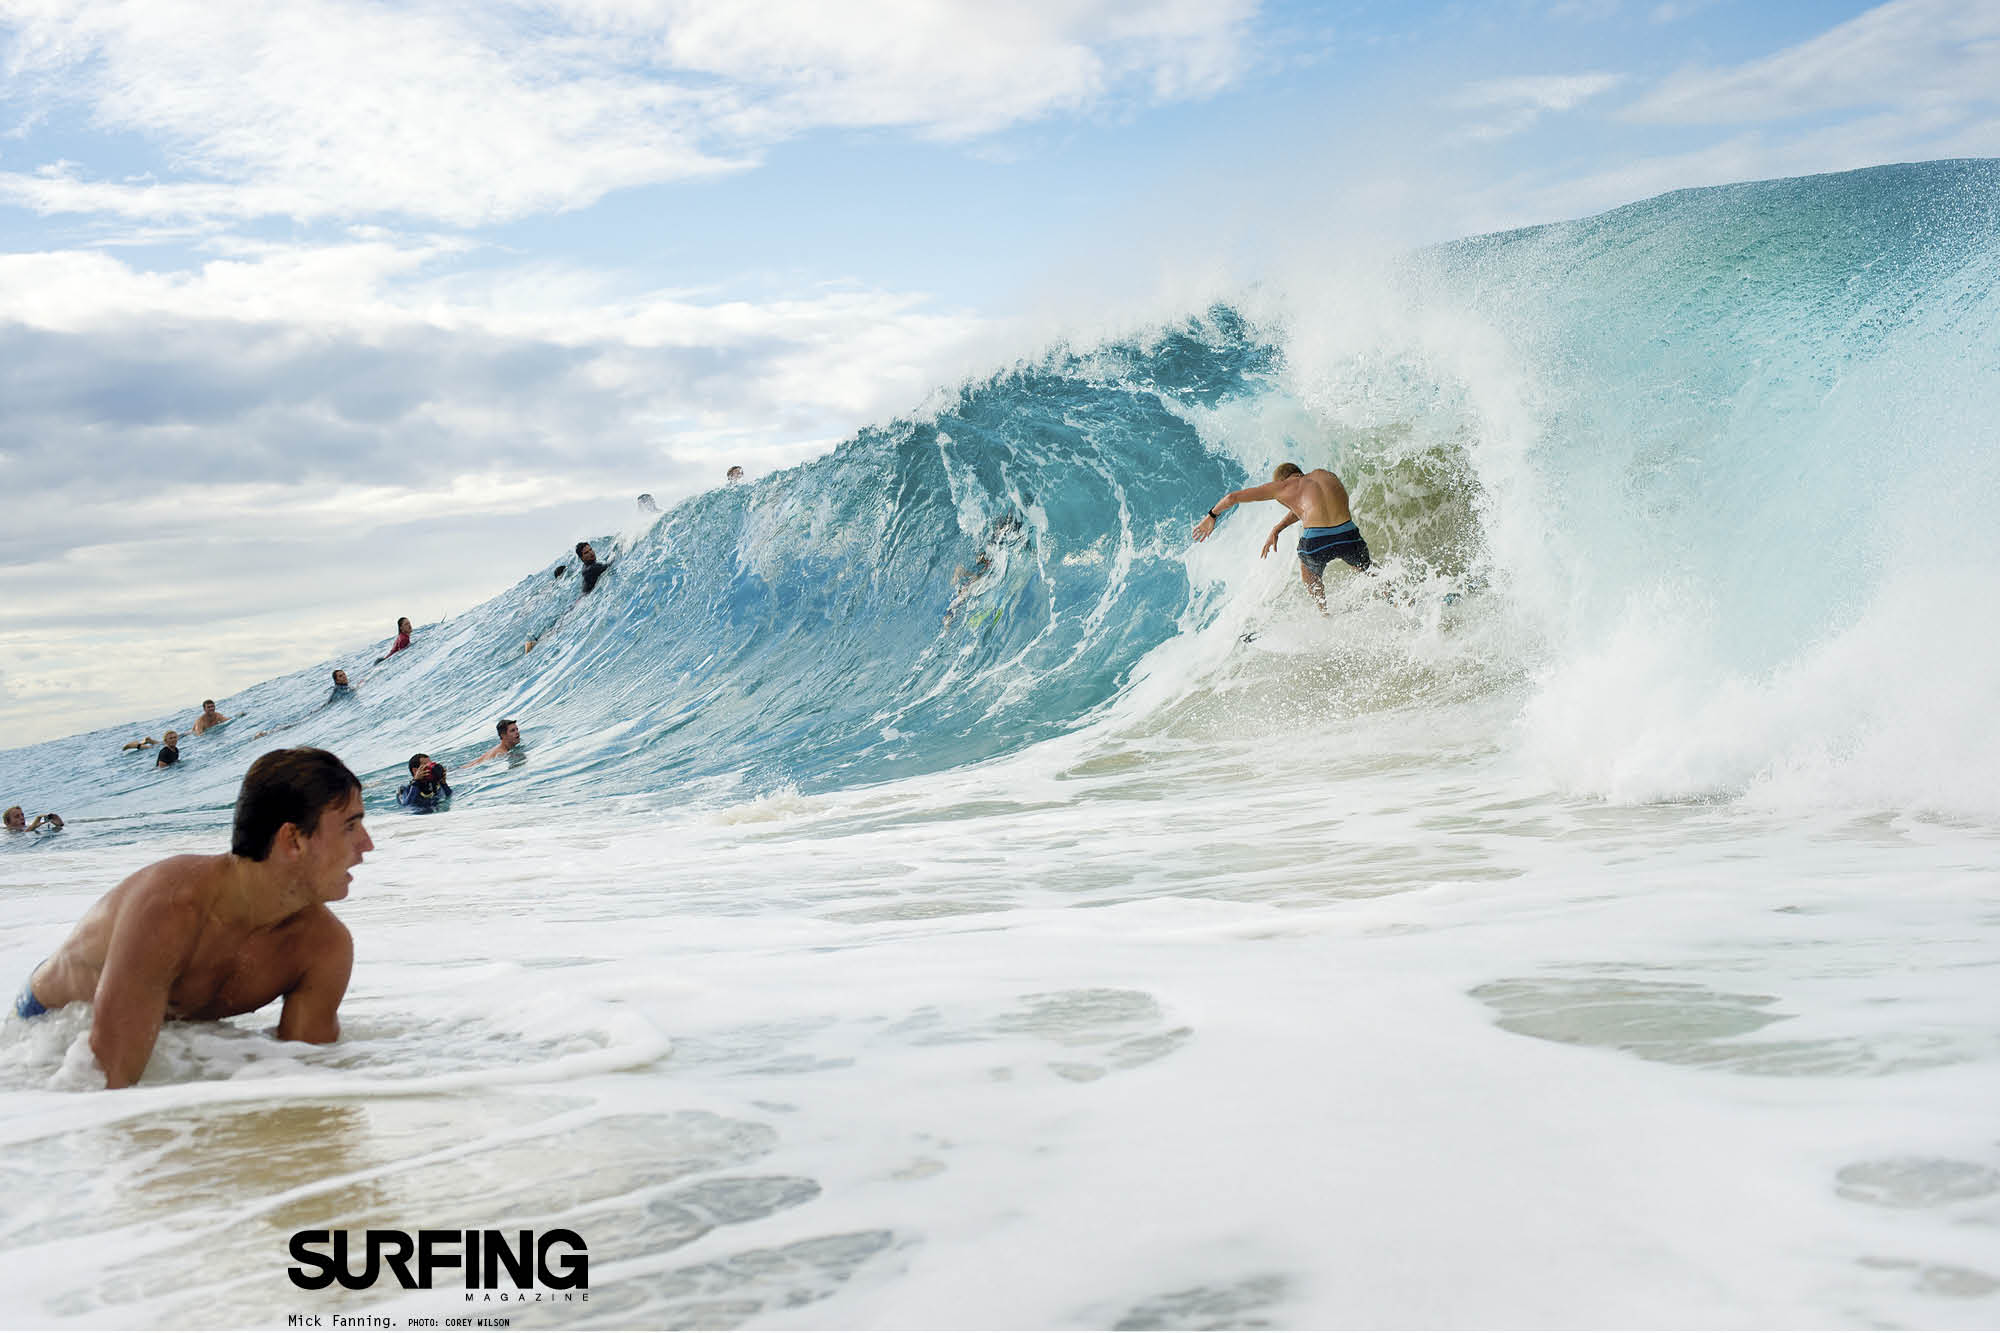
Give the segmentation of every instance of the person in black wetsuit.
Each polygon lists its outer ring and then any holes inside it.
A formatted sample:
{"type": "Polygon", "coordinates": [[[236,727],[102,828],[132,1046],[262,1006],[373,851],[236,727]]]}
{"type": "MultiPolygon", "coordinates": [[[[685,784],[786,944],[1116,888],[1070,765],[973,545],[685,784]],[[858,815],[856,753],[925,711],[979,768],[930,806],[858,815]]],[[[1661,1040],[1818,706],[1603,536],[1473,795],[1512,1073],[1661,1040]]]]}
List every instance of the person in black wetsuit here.
{"type": "MultiPolygon", "coordinates": [[[[604,574],[608,571],[609,562],[599,562],[591,542],[579,540],[574,549],[580,561],[581,596],[590,594],[604,574]]],[[[532,651],[540,640],[552,632],[569,612],[565,611],[544,630],[526,640],[523,647],[524,652],[532,651]]],[[[552,581],[560,582],[569,570],[565,563],[556,567],[552,574],[552,581]]]]}
{"type": "Polygon", "coordinates": [[[446,771],[443,765],[434,763],[427,754],[419,752],[407,761],[412,781],[399,788],[398,803],[418,813],[432,813],[451,800],[452,790],[446,781],[446,771]]]}
{"type": "Polygon", "coordinates": [[[156,759],[156,768],[166,768],[175,765],[179,760],[180,756],[177,744],[178,731],[169,730],[163,733],[163,741],[156,759]]]}
{"type": "Polygon", "coordinates": [[[579,541],[574,550],[582,562],[580,573],[583,594],[588,594],[593,591],[598,581],[608,569],[608,563],[599,563],[593,548],[588,541],[579,541]]]}

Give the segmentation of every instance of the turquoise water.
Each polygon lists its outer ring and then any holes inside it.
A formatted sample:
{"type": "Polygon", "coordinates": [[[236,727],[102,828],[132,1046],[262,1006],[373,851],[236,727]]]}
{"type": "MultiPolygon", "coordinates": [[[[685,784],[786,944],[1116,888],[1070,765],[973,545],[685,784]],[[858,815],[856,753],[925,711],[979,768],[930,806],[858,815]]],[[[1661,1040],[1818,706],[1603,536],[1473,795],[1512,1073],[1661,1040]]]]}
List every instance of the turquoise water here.
{"type": "Polygon", "coordinates": [[[1471,239],[1376,266],[1330,263],[1104,343],[1038,349],[794,470],[700,496],[598,545],[613,569],[588,599],[548,573],[568,552],[523,552],[519,583],[376,667],[372,643],[218,702],[238,718],[164,773],[117,745],[189,720],[188,710],[0,754],[0,789],[70,818],[69,831],[0,843],[0,976],[23,975],[103,889],[159,854],[218,850],[257,729],[332,748],[364,777],[376,843],[339,910],[357,943],[340,1044],[277,1043],[266,1016],[167,1028],[137,1090],[101,1092],[82,1008],[0,1028],[0,1324],[269,1327],[291,1311],[461,1314],[416,1292],[302,1297],[283,1280],[283,1240],[296,1226],[574,1226],[592,1246],[592,1309],[514,1312],[519,1326],[1992,1326],[2000,1316],[1996,874],[2000,826],[2000,535],[2000,162],[1935,163],[1671,194],[1583,221],[1471,239]],[[1236,511],[1199,547],[1188,528],[1217,497],[1287,459],[1340,472],[1382,572],[1329,571],[1330,616],[1312,613],[1287,552],[1258,558],[1273,513],[1236,511]],[[393,808],[406,756],[422,748],[455,769],[455,809],[419,818],[393,808]],[[522,720],[524,758],[465,772],[502,715],[522,720]],[[337,665],[359,681],[356,699],[316,713],[337,665]]]}
{"type": "MultiPolygon", "coordinates": [[[[415,651],[370,669],[371,644],[223,701],[243,722],[189,745],[185,769],[165,776],[111,744],[185,720],[174,714],[0,755],[0,787],[78,816],[129,819],[226,805],[259,729],[311,711],[334,664],[365,678],[358,702],[284,734],[333,747],[369,777],[376,804],[414,749],[471,758],[501,715],[526,719],[536,780],[512,798],[562,802],[677,792],[741,798],[789,785],[808,792],[948,769],[1066,732],[1119,695],[1147,654],[1211,613],[1186,561],[1189,517],[1285,457],[1342,471],[1377,554],[1401,558],[1393,573],[1497,582],[1513,634],[1488,664],[1495,680],[1545,673],[1540,709],[1643,710],[1765,685],[1864,622],[1899,576],[1927,570],[1949,617],[1962,579],[1989,577],[1998,556],[1985,509],[2000,489],[2000,168],[1973,160],[1684,192],[1576,222],[1469,240],[1408,259],[1366,296],[1375,309],[1275,309],[1266,292],[1118,343],[1054,350],[965,386],[930,414],[868,429],[824,458],[749,486],[698,495],[622,545],[604,589],[562,615],[576,587],[547,577],[566,552],[545,552],[507,594],[419,632],[415,651]],[[1676,646],[1604,700],[1591,664],[1650,627],[1676,646]],[[951,618],[957,583],[1007,519],[1021,522],[951,618]],[[520,646],[562,618],[535,653],[520,646]]],[[[1645,797],[1736,796],[1792,754],[1799,737],[1773,737],[1769,751],[1690,772],[1645,797]]],[[[1609,752],[1553,755],[1579,788],[1604,794],[1609,752]]],[[[1843,738],[1860,746],[1895,686],[1886,679],[1843,738]]],[[[1987,711],[1938,725],[1992,725],[1987,711]]]]}

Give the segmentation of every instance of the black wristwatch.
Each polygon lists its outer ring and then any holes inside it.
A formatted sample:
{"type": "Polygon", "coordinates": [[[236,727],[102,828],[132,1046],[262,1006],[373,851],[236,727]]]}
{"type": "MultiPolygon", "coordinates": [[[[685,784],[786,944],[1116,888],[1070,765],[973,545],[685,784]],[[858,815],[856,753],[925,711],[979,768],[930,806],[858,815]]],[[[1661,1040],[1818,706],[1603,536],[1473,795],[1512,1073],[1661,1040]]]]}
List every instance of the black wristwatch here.
{"type": "Polygon", "coordinates": [[[1212,507],[1207,513],[1207,517],[1212,521],[1219,521],[1219,516],[1212,507]]]}

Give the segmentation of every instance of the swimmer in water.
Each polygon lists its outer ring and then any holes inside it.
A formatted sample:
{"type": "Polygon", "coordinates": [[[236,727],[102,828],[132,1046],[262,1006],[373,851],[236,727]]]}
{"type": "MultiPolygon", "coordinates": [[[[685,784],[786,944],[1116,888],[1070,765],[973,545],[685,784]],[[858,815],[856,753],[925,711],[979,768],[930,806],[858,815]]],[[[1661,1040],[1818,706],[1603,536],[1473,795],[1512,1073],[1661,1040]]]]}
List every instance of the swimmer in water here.
{"type": "Polygon", "coordinates": [[[60,832],[64,826],[64,822],[59,815],[50,813],[37,816],[32,823],[27,821],[22,806],[16,805],[8,808],[0,818],[6,832],[13,833],[35,832],[45,828],[51,832],[60,832]]]}
{"type": "Polygon", "coordinates": [[[502,718],[496,725],[498,743],[467,765],[467,768],[475,767],[493,759],[511,755],[520,745],[520,734],[518,725],[514,720],[502,718]]]}
{"type": "Polygon", "coordinates": [[[594,549],[588,541],[576,543],[575,551],[582,562],[580,573],[583,594],[588,594],[592,592],[600,579],[608,570],[608,563],[599,563],[594,549]]]}
{"type": "Polygon", "coordinates": [[[352,869],[374,847],[364,825],[360,781],[334,755],[322,750],[301,748],[269,752],[250,766],[236,801],[231,849],[222,855],[175,855],[131,874],[87,911],[64,943],[31,973],[15,1001],[15,1014],[25,1021],[78,1002],[93,1004],[89,1044],[111,1090],[131,1086],[143,1074],[164,1022],[211,1021],[255,1011],[282,997],[276,1038],[322,1045],[339,1039],[338,1009],[349,983],[353,957],[352,936],[326,905],[348,895],[352,869]]]}
{"type": "Polygon", "coordinates": [[[178,746],[179,732],[170,729],[163,733],[162,745],[156,758],[156,768],[168,768],[178,763],[180,758],[178,746]]]}
{"type": "MultiPolygon", "coordinates": [[[[576,543],[575,552],[580,560],[581,594],[586,595],[592,592],[601,578],[608,570],[608,562],[600,563],[592,546],[587,540],[576,543]]],[[[523,645],[523,652],[532,651],[542,637],[546,637],[562,621],[562,616],[558,616],[555,622],[540,633],[529,638],[523,645]]],[[[565,564],[557,567],[552,576],[554,580],[562,580],[569,567],[565,564]]]]}
{"type": "Polygon", "coordinates": [[[230,721],[231,717],[218,713],[214,700],[203,700],[202,706],[203,710],[192,725],[191,730],[195,736],[201,736],[207,731],[230,721]]]}
{"type": "Polygon", "coordinates": [[[428,754],[418,752],[407,761],[411,780],[398,790],[398,803],[418,813],[433,813],[451,800],[452,790],[446,781],[446,767],[434,762],[428,754]]]}
{"type": "Polygon", "coordinates": [[[397,622],[398,633],[387,652],[374,660],[377,665],[411,646],[412,632],[412,624],[408,617],[400,617],[397,622]]]}
{"type": "Polygon", "coordinates": [[[332,686],[326,699],[316,708],[304,716],[291,722],[256,732],[252,739],[259,739],[291,728],[338,702],[351,699],[356,695],[355,687],[350,685],[346,672],[342,669],[332,669],[332,686]]]}
{"type": "Polygon", "coordinates": [[[948,626],[966,601],[976,592],[980,584],[993,570],[997,554],[1021,539],[1026,531],[1019,516],[1008,514],[994,520],[985,547],[970,568],[959,566],[954,569],[955,586],[953,597],[944,615],[944,624],[948,626]]]}

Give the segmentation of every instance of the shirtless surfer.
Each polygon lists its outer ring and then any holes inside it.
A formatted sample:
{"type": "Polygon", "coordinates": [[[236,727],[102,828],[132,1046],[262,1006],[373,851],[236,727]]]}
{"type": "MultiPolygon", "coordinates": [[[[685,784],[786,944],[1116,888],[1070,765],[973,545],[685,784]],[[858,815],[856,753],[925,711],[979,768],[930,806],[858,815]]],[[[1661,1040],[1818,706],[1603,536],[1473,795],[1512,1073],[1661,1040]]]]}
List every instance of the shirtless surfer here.
{"type": "Polygon", "coordinates": [[[498,743],[465,766],[470,769],[490,760],[510,755],[520,744],[520,735],[518,725],[514,720],[502,718],[496,725],[498,743]]]}
{"type": "Polygon", "coordinates": [[[203,711],[192,724],[191,731],[196,736],[201,736],[208,730],[226,723],[231,720],[230,716],[221,714],[217,710],[215,702],[211,699],[203,701],[202,706],[203,711]]]}
{"type": "Polygon", "coordinates": [[[323,1044],[339,1038],[338,1007],[348,986],[353,954],[351,934],[325,905],[348,895],[352,869],[374,847],[364,825],[360,781],[334,755],[322,749],[300,748],[268,752],[249,767],[236,800],[231,851],[217,856],[172,856],[132,874],[90,908],[62,946],[31,973],[15,1002],[15,1014],[26,1020],[73,1003],[93,1003],[90,1046],[112,1089],[130,1086],[142,1075],[165,1020],[209,1021],[252,1012],[282,996],[277,1038],[323,1044]]]}
{"type": "Polygon", "coordinates": [[[1241,503],[1275,499],[1287,509],[1287,516],[1273,527],[1259,555],[1266,558],[1275,547],[1283,530],[1295,522],[1303,524],[1297,549],[1302,581],[1323,613],[1327,610],[1322,575],[1327,563],[1340,558],[1358,571],[1368,571],[1372,562],[1368,549],[1352,518],[1347,490],[1336,474],[1323,468],[1306,473],[1295,463],[1285,462],[1275,470],[1271,483],[1234,491],[1224,496],[1192,530],[1195,542],[1206,541],[1222,511],[1241,503]]]}

